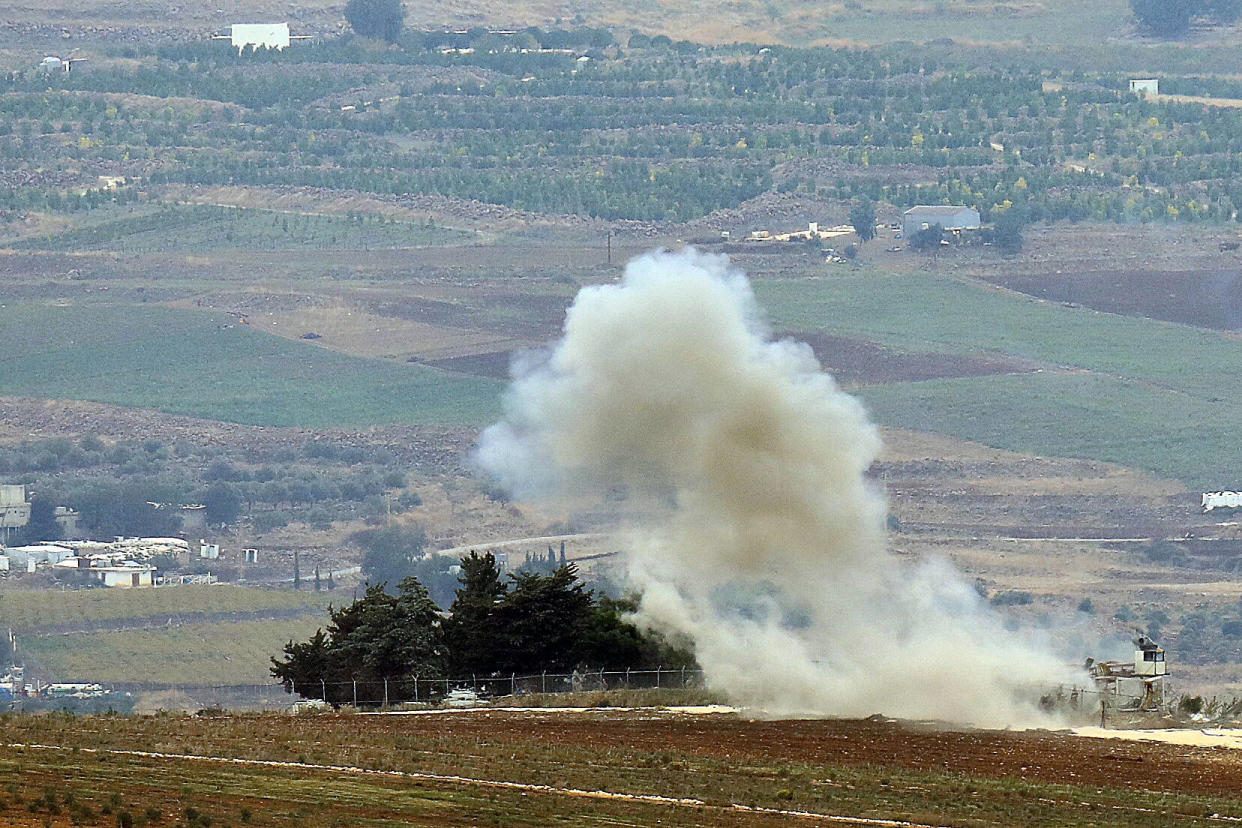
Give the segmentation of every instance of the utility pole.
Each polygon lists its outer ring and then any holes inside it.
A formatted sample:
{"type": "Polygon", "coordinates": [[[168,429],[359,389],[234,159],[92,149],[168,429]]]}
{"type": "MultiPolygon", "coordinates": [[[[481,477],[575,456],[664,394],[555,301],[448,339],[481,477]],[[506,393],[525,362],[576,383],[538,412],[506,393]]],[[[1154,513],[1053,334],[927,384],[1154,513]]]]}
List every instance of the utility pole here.
{"type": "Polygon", "coordinates": [[[607,264],[611,265],[612,259],[612,247],[611,242],[614,232],[611,228],[606,232],[607,246],[607,264]]]}
{"type": "Polygon", "coordinates": [[[300,590],[300,568],[299,551],[295,547],[294,552],[294,590],[300,590]]]}

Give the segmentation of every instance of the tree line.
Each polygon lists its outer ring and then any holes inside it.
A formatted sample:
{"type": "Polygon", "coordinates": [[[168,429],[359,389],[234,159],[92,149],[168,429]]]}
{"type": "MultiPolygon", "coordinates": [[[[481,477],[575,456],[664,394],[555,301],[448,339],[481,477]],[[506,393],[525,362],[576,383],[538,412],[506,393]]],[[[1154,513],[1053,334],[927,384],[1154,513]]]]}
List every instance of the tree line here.
{"type": "Polygon", "coordinates": [[[624,618],[636,604],[595,593],[582,583],[572,562],[546,572],[518,572],[503,576],[494,555],[472,552],[461,560],[460,585],[447,612],[442,612],[418,578],[406,576],[391,593],[384,582],[367,586],[364,595],[345,607],[329,608],[329,623],[307,641],[287,643],[280,658],[272,658],[271,673],[289,692],[338,704],[351,700],[355,683],[364,687],[363,698],[380,698],[374,688],[384,685],[391,703],[412,699],[412,677],[427,681],[475,676],[482,677],[589,669],[615,670],[694,666],[688,649],[641,630],[624,618]]]}

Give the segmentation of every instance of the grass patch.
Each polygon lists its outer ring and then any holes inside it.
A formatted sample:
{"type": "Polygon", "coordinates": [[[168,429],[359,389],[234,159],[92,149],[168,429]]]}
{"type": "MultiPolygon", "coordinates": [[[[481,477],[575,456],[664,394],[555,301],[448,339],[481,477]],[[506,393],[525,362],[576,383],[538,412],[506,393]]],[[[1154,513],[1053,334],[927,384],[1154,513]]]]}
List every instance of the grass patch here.
{"type": "Polygon", "coordinates": [[[755,283],[756,293],[777,327],[828,332],[868,339],[905,351],[995,354],[1034,360],[1067,369],[1012,376],[997,376],[871,386],[859,391],[879,421],[886,425],[945,433],[1002,448],[1118,462],[1181,479],[1191,485],[1228,485],[1237,471],[1219,447],[1242,427],[1242,342],[1211,331],[1170,323],[1069,308],[984,288],[965,281],[927,274],[888,274],[865,270],[817,281],[774,280],[755,283]]]}
{"type": "Polygon", "coordinates": [[[1236,480],[1237,466],[1231,454],[1222,451],[1242,424],[1242,410],[1235,404],[1226,406],[1131,381],[1093,375],[1042,373],[869,386],[858,391],[876,419],[889,426],[942,433],[996,447],[1045,455],[1092,458],[1148,470],[1195,486],[1214,487],[1236,480]]]}
{"type": "Polygon", "coordinates": [[[253,330],[223,315],[155,307],[98,306],[90,307],[53,307],[25,305],[0,308],[0,393],[45,398],[79,399],[257,425],[317,427],[357,426],[387,423],[430,424],[481,424],[498,413],[498,382],[460,376],[417,365],[396,364],[352,357],[253,330]]]}
{"type": "Polygon", "coordinates": [[[321,593],[253,588],[233,585],[186,585],[149,589],[94,589],[63,592],[32,591],[0,593],[0,612],[6,624],[20,631],[46,626],[80,622],[85,623],[195,613],[225,613],[304,608],[319,611],[332,599],[331,593],[321,593]]]}
{"type": "Polygon", "coordinates": [[[325,615],[316,611],[294,619],[267,619],[259,621],[185,624],[171,627],[61,635],[27,635],[19,642],[27,661],[38,664],[40,673],[62,681],[133,682],[198,685],[217,684],[271,684],[270,659],[290,640],[306,640],[325,624],[325,615]]]}
{"type": "Polygon", "coordinates": [[[157,210],[117,210],[84,217],[78,224],[61,232],[11,243],[12,248],[71,252],[80,251],[119,251],[128,254],[179,252],[203,253],[230,250],[262,250],[396,248],[459,244],[474,238],[472,233],[435,227],[427,223],[402,221],[381,217],[314,215],[258,209],[193,205],[161,208],[157,210]]]}

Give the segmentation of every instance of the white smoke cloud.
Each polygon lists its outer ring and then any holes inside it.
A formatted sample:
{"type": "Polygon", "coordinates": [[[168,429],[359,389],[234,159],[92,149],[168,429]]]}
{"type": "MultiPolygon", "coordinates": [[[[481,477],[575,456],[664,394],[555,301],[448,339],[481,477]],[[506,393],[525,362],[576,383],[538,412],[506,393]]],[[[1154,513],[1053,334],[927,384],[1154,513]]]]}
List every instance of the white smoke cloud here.
{"type": "Polygon", "coordinates": [[[951,566],[935,561],[912,567],[900,564],[885,548],[885,498],[864,478],[882,443],[859,401],[839,390],[804,344],[770,340],[744,275],[729,269],[727,258],[688,251],[651,253],[629,263],[620,284],[584,288],[568,312],[563,337],[550,352],[516,367],[503,421],[484,431],[476,459],[520,496],[621,492],[643,509],[625,544],[629,579],[643,594],[636,620],[648,627],[689,635],[712,687],[773,714],[892,715],[1003,725],[1032,722],[1037,688],[1074,678],[1058,659],[1009,631],[951,566]]]}

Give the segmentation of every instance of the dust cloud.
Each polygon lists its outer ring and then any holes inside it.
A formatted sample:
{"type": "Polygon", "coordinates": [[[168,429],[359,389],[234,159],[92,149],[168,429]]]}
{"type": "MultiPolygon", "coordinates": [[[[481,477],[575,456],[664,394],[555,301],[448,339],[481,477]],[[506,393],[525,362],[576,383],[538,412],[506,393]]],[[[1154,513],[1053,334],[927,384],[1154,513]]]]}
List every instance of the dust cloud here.
{"type": "Polygon", "coordinates": [[[804,344],[770,339],[747,281],[724,256],[657,251],[630,262],[619,284],[583,288],[568,313],[562,339],[549,351],[515,365],[503,420],[484,431],[476,458],[481,466],[521,497],[593,492],[625,500],[635,518],[625,541],[629,581],[643,595],[635,621],[654,630],[689,635],[710,683],[736,702],[776,715],[892,715],[998,726],[1036,723],[1038,688],[1075,678],[1049,650],[1007,629],[971,586],[945,562],[903,563],[886,549],[884,496],[864,476],[881,449],[881,439],[858,400],[840,390],[804,344]]]}

